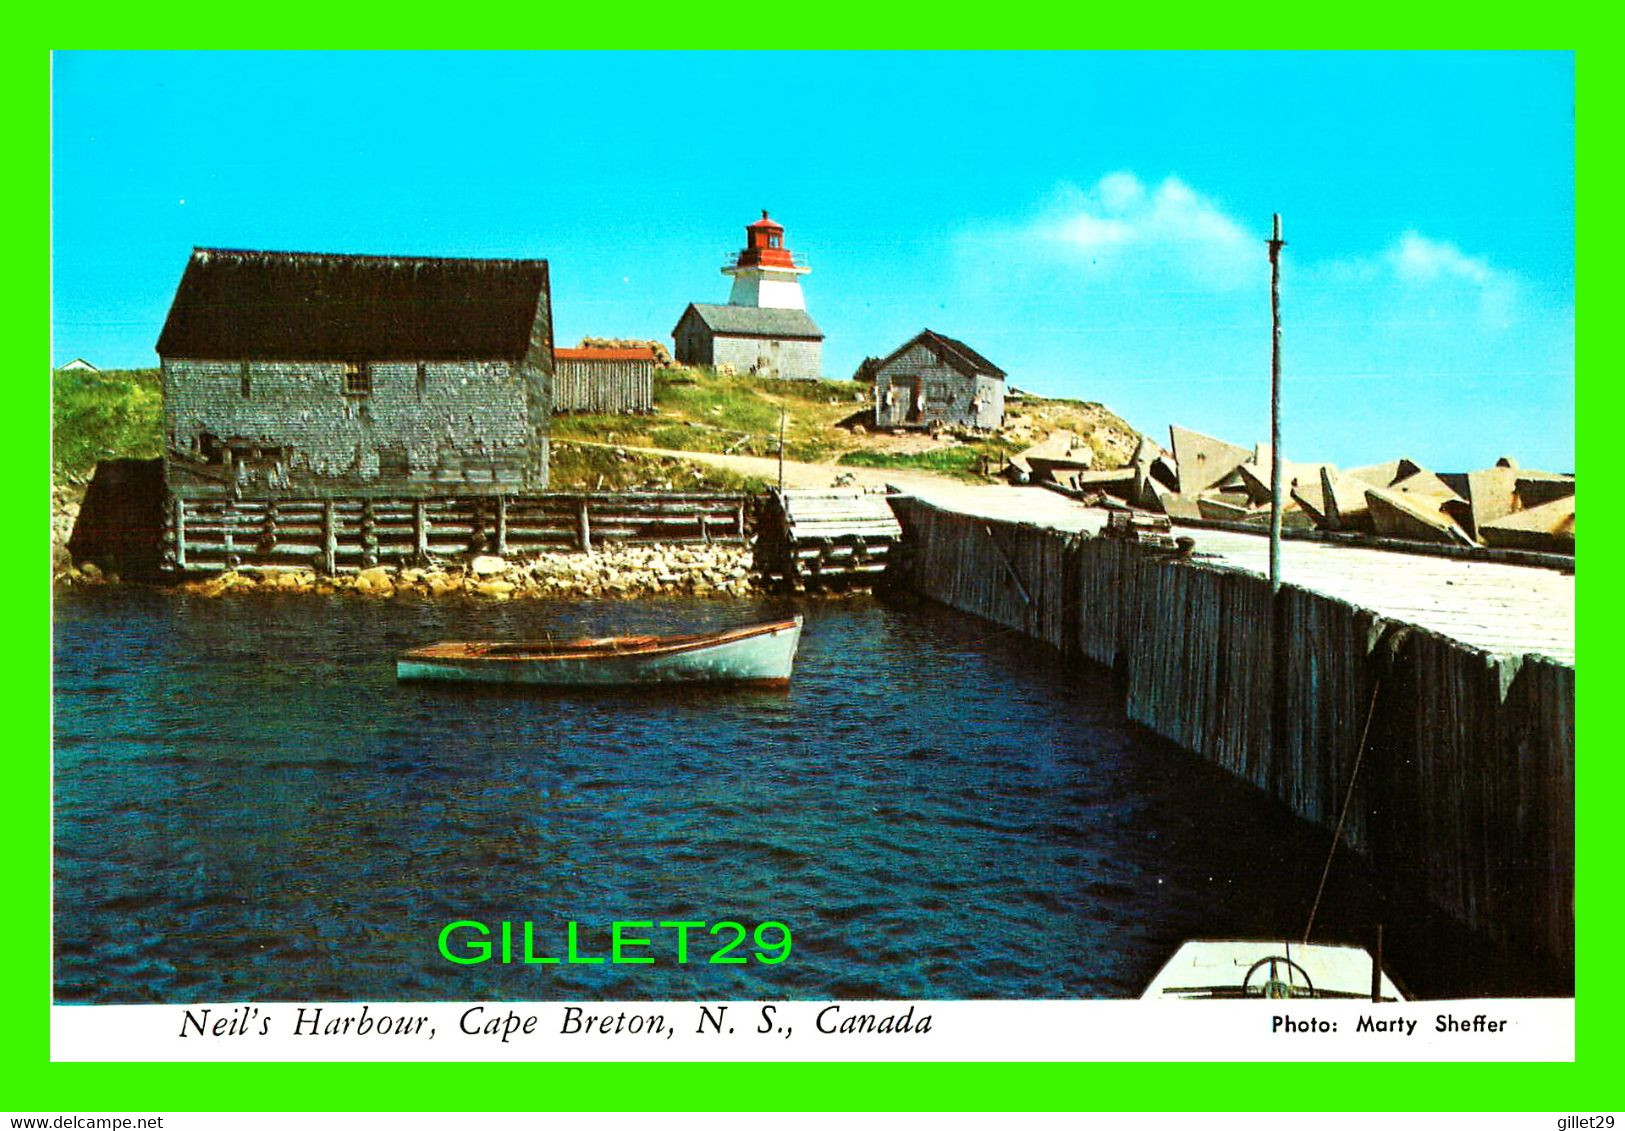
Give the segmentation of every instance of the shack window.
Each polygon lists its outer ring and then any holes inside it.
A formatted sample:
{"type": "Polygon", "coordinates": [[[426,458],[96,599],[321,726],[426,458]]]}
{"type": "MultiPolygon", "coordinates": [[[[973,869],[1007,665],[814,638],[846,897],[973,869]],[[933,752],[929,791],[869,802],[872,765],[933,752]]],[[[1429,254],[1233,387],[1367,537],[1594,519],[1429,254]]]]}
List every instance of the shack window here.
{"type": "Polygon", "coordinates": [[[243,360],[240,364],[240,392],[243,399],[249,399],[251,395],[251,383],[249,365],[247,360],[243,360]]]}
{"type": "Polygon", "coordinates": [[[427,381],[427,370],[425,361],[417,363],[416,382],[416,388],[417,396],[420,401],[423,399],[426,389],[427,381]]]}
{"type": "Polygon", "coordinates": [[[370,367],[355,363],[346,363],[344,367],[344,394],[349,395],[363,396],[370,395],[372,389],[370,367]]]}

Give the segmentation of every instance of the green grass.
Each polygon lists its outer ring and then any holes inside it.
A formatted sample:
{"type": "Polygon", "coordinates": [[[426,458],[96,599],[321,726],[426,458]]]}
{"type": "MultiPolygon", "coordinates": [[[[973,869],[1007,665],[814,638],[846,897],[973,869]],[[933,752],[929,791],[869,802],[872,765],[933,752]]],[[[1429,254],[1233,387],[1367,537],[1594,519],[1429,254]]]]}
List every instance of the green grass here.
{"type": "Polygon", "coordinates": [[[640,489],[669,489],[692,491],[758,492],[766,489],[766,481],[725,470],[668,458],[632,452],[618,454],[614,449],[566,444],[553,444],[550,461],[550,489],[557,491],[616,491],[640,489]]]}
{"type": "Polygon", "coordinates": [[[994,473],[1004,464],[1005,449],[993,443],[955,446],[914,453],[892,453],[863,450],[847,452],[837,462],[843,465],[890,469],[915,469],[947,474],[973,481],[984,481],[983,459],[994,473]]]}
{"type": "Polygon", "coordinates": [[[162,391],[160,371],[153,369],[94,373],[57,371],[52,373],[53,477],[57,482],[80,482],[89,478],[98,460],[116,458],[154,458],[162,453],[162,391]]]}
{"type": "Polygon", "coordinates": [[[831,430],[833,425],[868,404],[868,387],[852,381],[796,381],[720,375],[704,370],[666,369],[655,373],[656,412],[645,416],[563,415],[553,418],[553,436],[692,451],[758,456],[777,455],[781,409],[785,414],[785,455],[792,460],[817,461],[829,458],[841,449],[844,436],[831,430]]]}

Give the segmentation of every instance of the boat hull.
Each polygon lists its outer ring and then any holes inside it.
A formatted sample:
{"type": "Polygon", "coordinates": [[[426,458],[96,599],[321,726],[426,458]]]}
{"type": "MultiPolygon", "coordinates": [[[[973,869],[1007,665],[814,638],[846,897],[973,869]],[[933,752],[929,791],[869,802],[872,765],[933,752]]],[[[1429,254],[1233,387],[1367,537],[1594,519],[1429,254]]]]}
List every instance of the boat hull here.
{"type": "Polygon", "coordinates": [[[404,681],[436,681],[559,687],[601,687],[712,683],[781,687],[788,686],[799,641],[801,617],[793,621],[717,635],[715,640],[688,638],[680,645],[663,645],[659,642],[622,652],[602,651],[597,654],[533,656],[518,654],[457,656],[447,644],[407,652],[397,659],[397,679],[404,681]]]}
{"type": "Polygon", "coordinates": [[[1213,1000],[1217,999],[1358,998],[1394,1001],[1406,998],[1385,971],[1376,970],[1378,981],[1373,995],[1373,958],[1367,950],[1356,946],[1295,943],[1283,940],[1199,940],[1185,943],[1154,978],[1142,997],[1148,999],[1213,1000]]]}

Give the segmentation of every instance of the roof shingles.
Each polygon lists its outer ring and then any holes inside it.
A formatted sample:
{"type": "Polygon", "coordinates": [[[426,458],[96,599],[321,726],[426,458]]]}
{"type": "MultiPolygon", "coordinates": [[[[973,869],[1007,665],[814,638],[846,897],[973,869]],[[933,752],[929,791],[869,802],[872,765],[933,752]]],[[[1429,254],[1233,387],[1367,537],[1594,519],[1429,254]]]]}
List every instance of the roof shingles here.
{"type": "Polygon", "coordinates": [[[693,312],[714,334],[769,338],[821,340],[825,337],[804,309],[692,303],[685,311],[679,325],[693,312]]]}
{"type": "Polygon", "coordinates": [[[872,367],[876,371],[883,369],[917,343],[924,344],[946,363],[967,376],[983,375],[1003,379],[1007,376],[1005,372],[963,342],[931,330],[925,329],[872,367]]]}
{"type": "Polygon", "coordinates": [[[196,248],[183,275],[156,348],[163,358],[238,358],[262,360],[434,360],[522,359],[539,344],[533,340],[538,330],[552,337],[548,266],[545,260],[418,258],[232,250],[196,248]]]}

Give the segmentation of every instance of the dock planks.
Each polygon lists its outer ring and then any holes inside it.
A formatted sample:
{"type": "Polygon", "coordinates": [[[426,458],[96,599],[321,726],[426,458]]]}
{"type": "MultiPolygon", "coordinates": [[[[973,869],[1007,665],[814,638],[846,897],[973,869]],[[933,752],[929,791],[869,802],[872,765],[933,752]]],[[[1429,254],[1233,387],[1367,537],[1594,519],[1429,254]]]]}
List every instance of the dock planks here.
{"type": "MultiPolygon", "coordinates": [[[[1350,603],[1379,615],[1417,625],[1496,656],[1540,655],[1572,666],[1575,658],[1574,575],[1557,570],[1390,551],[1321,542],[1284,541],[1281,548],[1283,582],[1350,603]]],[[[1107,511],[1082,505],[1060,495],[1021,488],[946,485],[912,492],[915,497],[947,511],[1003,520],[1019,515],[1022,522],[1061,531],[1097,534],[1105,526],[1107,511]]],[[[1182,527],[1175,521],[1174,534],[1195,537],[1197,560],[1262,576],[1268,573],[1268,540],[1265,535],[1182,527]]]]}

